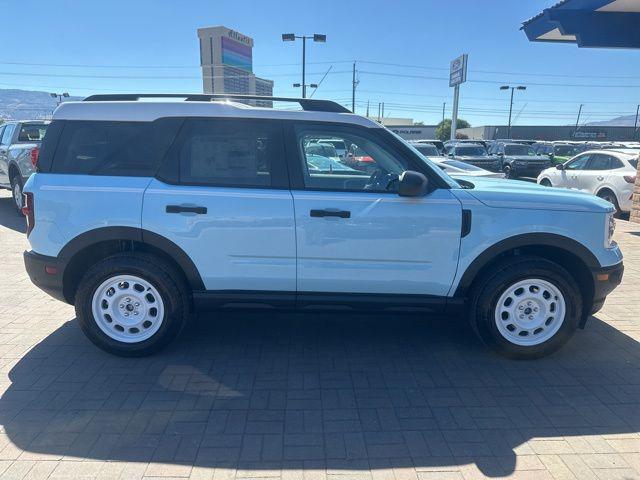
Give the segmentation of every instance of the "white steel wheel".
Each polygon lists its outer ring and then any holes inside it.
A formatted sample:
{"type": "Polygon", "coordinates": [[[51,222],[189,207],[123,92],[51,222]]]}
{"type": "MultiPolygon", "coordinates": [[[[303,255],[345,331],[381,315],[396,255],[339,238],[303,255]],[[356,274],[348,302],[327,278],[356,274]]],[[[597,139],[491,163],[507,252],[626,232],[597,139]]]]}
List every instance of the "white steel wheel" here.
{"type": "Polygon", "coordinates": [[[564,297],[558,288],[548,281],[540,279],[526,279],[513,284],[502,293],[496,304],[494,317],[496,326],[499,332],[506,340],[515,345],[524,346],[534,346],[542,344],[552,338],[558,331],[564,322],[567,309],[564,297]]]}
{"type": "Polygon", "coordinates": [[[152,337],[160,328],[163,322],[165,314],[164,303],[157,289],[149,282],[139,277],[131,275],[118,275],[105,280],[95,291],[92,298],[92,313],[98,327],[108,336],[114,340],[125,343],[139,343],[152,337]]]}

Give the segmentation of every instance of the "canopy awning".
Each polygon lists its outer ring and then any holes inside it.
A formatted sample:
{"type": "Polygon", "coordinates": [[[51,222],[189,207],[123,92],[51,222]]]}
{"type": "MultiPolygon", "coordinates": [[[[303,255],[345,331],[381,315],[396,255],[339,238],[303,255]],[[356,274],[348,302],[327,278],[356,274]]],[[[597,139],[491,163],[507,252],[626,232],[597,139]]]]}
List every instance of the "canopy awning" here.
{"type": "Polygon", "coordinates": [[[563,0],[551,7],[546,9],[538,15],[524,22],[521,28],[525,33],[530,41],[549,42],[574,43],[581,47],[604,48],[640,48],[640,0],[563,0]]]}

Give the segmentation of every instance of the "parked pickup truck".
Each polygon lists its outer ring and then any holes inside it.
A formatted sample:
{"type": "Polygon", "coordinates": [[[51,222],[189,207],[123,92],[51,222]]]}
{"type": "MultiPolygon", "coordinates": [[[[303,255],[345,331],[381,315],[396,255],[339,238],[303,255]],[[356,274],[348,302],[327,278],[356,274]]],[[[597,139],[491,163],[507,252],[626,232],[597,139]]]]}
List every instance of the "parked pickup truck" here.
{"type": "Polygon", "coordinates": [[[20,121],[16,122],[8,122],[0,126],[0,188],[12,189],[13,199],[16,209],[21,212],[23,201],[22,188],[28,179],[36,170],[40,146],[48,125],[47,121],[20,121]]]}

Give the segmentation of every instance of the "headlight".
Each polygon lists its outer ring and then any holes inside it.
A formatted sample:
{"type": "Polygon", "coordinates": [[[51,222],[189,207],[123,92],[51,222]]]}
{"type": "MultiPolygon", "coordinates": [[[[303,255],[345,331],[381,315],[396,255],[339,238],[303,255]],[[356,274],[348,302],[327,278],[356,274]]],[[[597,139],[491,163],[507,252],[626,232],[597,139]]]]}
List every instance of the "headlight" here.
{"type": "Polygon", "coordinates": [[[616,224],[613,211],[612,213],[607,214],[606,219],[607,217],[605,236],[605,248],[611,248],[616,244],[613,240],[613,236],[615,231],[616,224]]]}

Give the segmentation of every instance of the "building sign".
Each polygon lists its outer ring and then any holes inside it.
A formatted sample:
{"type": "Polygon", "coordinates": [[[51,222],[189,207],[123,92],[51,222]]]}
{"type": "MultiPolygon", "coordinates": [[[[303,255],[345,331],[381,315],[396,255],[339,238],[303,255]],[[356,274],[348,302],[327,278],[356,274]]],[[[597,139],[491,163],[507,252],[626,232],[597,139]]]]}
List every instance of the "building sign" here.
{"type": "Polygon", "coordinates": [[[252,72],[252,49],[249,45],[253,43],[252,39],[230,30],[228,36],[224,36],[220,38],[221,42],[222,64],[230,66],[244,70],[248,72],[252,72]],[[246,41],[244,42],[236,41],[232,35],[233,33],[246,41]]]}
{"type": "Polygon", "coordinates": [[[467,78],[467,67],[468,55],[464,54],[454,59],[450,64],[450,77],[449,86],[454,87],[466,82],[467,78]]]}
{"type": "Polygon", "coordinates": [[[254,46],[252,38],[235,31],[229,29],[227,33],[227,36],[231,39],[235,40],[249,47],[253,47],[254,46]]]}
{"type": "Polygon", "coordinates": [[[577,131],[573,133],[573,138],[580,139],[595,139],[600,140],[608,138],[606,132],[591,132],[581,131],[577,131]]]}

